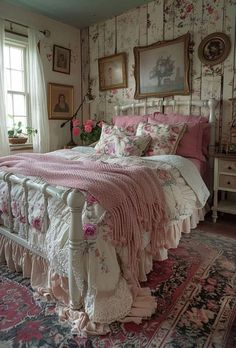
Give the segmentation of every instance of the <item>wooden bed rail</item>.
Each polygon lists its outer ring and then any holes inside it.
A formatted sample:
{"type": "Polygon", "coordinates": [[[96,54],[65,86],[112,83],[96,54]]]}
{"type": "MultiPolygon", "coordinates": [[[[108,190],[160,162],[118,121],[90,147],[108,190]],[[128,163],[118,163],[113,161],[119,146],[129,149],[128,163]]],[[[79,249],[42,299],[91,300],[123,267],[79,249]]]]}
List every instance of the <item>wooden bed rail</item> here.
{"type": "Polygon", "coordinates": [[[83,238],[82,215],[82,211],[85,200],[84,194],[78,190],[74,189],[61,189],[45,183],[37,183],[26,177],[19,177],[11,173],[0,172],[0,180],[6,182],[8,189],[8,205],[9,227],[6,227],[0,224],[0,233],[20,245],[26,248],[35,254],[47,259],[46,255],[30,246],[28,242],[29,238],[30,224],[29,225],[28,212],[29,205],[28,198],[28,191],[31,189],[41,192],[44,198],[44,206],[45,210],[44,221],[44,232],[46,233],[49,225],[48,206],[48,201],[49,197],[53,197],[62,201],[69,207],[71,216],[71,221],[69,233],[69,262],[68,279],[69,287],[70,305],[72,309],[76,310],[80,308],[82,298],[79,290],[76,284],[73,268],[73,262],[75,262],[75,253],[79,250],[79,246],[83,238]],[[12,209],[12,184],[17,184],[23,187],[24,193],[24,206],[26,221],[26,238],[19,236],[15,230],[14,232],[14,219],[12,209]]]}

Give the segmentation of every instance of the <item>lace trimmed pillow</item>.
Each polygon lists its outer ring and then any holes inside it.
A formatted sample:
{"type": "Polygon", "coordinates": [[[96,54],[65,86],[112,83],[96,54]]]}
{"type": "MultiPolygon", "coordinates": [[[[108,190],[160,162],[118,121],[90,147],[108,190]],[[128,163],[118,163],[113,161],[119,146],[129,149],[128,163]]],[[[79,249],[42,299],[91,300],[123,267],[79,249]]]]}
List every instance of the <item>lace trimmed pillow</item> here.
{"type": "Polygon", "coordinates": [[[153,124],[144,122],[140,122],[137,129],[136,134],[137,136],[146,135],[150,135],[152,139],[150,144],[148,148],[145,153],[146,156],[158,155],[171,154],[175,154],[178,144],[187,128],[186,124],[177,124],[173,125],[165,124],[153,124]]]}
{"type": "Polygon", "coordinates": [[[119,157],[134,156],[141,156],[145,151],[149,144],[151,140],[150,135],[146,134],[140,136],[134,135],[128,135],[121,129],[117,127],[104,124],[102,130],[101,136],[99,142],[95,145],[96,153],[100,154],[104,153],[110,155],[119,157]]]}

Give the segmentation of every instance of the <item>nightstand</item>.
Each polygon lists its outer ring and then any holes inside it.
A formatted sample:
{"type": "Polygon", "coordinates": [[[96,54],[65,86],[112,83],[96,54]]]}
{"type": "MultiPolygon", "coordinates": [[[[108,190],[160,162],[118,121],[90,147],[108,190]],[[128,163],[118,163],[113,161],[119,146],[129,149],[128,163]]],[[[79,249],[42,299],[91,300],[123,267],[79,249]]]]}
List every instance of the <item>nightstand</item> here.
{"type": "Polygon", "coordinates": [[[217,212],[223,212],[232,214],[236,214],[236,201],[231,200],[227,198],[227,192],[232,192],[236,193],[236,154],[232,155],[216,154],[214,157],[214,197],[212,211],[213,211],[212,216],[214,224],[217,219],[217,212]]]}

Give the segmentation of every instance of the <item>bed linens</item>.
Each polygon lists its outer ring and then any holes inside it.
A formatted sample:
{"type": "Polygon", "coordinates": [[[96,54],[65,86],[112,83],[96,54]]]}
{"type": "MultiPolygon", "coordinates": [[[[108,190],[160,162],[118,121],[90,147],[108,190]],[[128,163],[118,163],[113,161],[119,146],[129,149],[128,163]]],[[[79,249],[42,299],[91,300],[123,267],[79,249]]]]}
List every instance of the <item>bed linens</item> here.
{"type": "MultiPolygon", "coordinates": [[[[130,312],[133,301],[130,272],[128,265],[128,256],[126,246],[112,244],[110,239],[112,227],[109,223],[109,215],[91,194],[87,195],[83,212],[84,238],[81,242],[79,252],[74,256],[73,270],[77,280],[77,284],[83,294],[84,308],[91,321],[107,324],[124,317],[130,312]]],[[[207,192],[205,188],[203,196],[196,185],[203,185],[199,177],[197,182],[191,182],[182,176],[177,168],[186,165],[190,168],[192,164],[186,163],[181,165],[181,157],[178,165],[173,166],[174,160],[170,164],[159,157],[151,159],[133,157],[123,158],[112,158],[106,155],[82,155],[78,152],[69,150],[61,150],[53,153],[53,155],[61,156],[78,161],[89,159],[95,161],[101,161],[122,166],[145,165],[157,171],[160,184],[163,189],[167,205],[167,212],[169,220],[165,243],[160,240],[160,249],[173,247],[177,246],[180,235],[170,234],[173,232],[172,227],[178,222],[192,215],[196,208],[200,208],[204,205],[207,198],[207,192]]],[[[30,234],[30,243],[32,248],[38,248],[48,258],[51,269],[61,276],[66,276],[68,272],[68,234],[70,223],[70,213],[68,208],[59,203],[53,198],[49,199],[49,215],[50,223],[47,234],[40,230],[40,221],[44,213],[42,209],[43,203],[39,193],[31,193],[37,206],[32,211],[34,219],[38,219],[38,223],[32,224],[30,234]]],[[[142,238],[142,245],[139,263],[139,281],[145,280],[147,274],[152,268],[152,256],[150,248],[150,233],[143,231],[142,238]]],[[[13,199],[12,204],[16,206],[14,219],[17,223],[18,227],[24,225],[21,208],[17,204],[18,200],[23,194],[20,188],[14,185],[13,190],[13,199]]],[[[6,184],[0,183],[0,205],[1,217],[7,225],[6,197],[5,193],[6,184]]],[[[169,156],[165,156],[167,161],[169,156]]]]}

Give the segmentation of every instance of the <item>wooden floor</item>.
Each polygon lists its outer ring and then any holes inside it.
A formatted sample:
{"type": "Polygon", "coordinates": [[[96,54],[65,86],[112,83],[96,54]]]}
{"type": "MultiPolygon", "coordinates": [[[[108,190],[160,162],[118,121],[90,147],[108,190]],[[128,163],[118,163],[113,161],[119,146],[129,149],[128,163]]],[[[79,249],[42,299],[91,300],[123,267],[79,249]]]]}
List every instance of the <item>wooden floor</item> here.
{"type": "Polygon", "coordinates": [[[207,232],[210,232],[227,236],[236,239],[236,215],[226,214],[219,214],[216,224],[212,222],[211,212],[209,213],[208,213],[203,222],[199,223],[198,228],[203,230],[207,232]]]}

